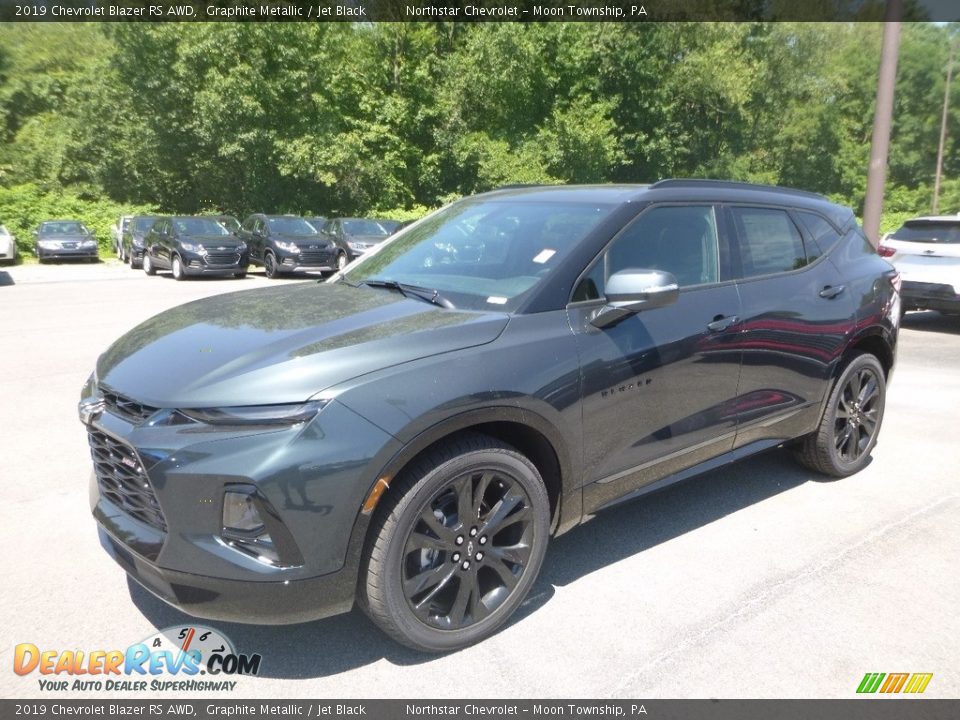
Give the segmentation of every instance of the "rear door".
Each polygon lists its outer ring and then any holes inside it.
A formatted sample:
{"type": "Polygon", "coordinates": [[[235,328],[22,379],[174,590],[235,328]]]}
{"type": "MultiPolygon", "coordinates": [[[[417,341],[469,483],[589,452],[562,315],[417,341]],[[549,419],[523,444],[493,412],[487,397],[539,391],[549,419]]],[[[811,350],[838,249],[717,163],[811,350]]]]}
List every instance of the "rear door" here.
{"type": "Polygon", "coordinates": [[[715,208],[711,204],[660,205],[647,209],[617,236],[577,284],[568,313],[580,356],[586,479],[584,502],[588,512],[651,482],[732,449],[736,423],[728,408],[737,394],[741,352],[732,344],[738,333],[740,306],[735,283],[727,277],[728,253],[718,234],[715,208]],[[629,268],[665,270],[674,274],[681,289],[677,303],[638,313],[601,330],[589,323],[603,303],[604,284],[612,273],[629,268]]]}
{"type": "Polygon", "coordinates": [[[818,419],[821,400],[856,323],[856,301],[839,272],[790,210],[781,207],[729,206],[725,209],[733,235],[733,260],[742,307],[742,321],[738,342],[744,356],[736,408],[739,421],[737,447],[757,441],[791,438],[805,431],[818,419]]]}

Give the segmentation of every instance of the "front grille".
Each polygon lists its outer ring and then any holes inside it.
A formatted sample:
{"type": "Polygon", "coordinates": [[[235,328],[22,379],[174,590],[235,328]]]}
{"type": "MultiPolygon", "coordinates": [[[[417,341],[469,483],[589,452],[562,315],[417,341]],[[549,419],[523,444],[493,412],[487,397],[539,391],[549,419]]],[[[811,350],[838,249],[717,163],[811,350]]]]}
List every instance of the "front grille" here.
{"type": "Polygon", "coordinates": [[[300,265],[329,265],[331,253],[327,250],[323,250],[317,251],[310,250],[306,251],[302,251],[300,255],[300,265]]]}
{"type": "Polygon", "coordinates": [[[105,388],[101,387],[103,398],[107,411],[132,423],[138,424],[144,421],[156,412],[159,408],[143,404],[125,396],[105,388]]]}
{"type": "Polygon", "coordinates": [[[163,532],[167,531],[167,525],[153,489],[137,455],[130,446],[96,429],[88,428],[88,439],[96,477],[101,494],[131,516],[163,532]]]}
{"type": "Polygon", "coordinates": [[[208,252],[205,257],[206,264],[209,266],[229,266],[238,264],[240,260],[240,256],[236,251],[220,252],[208,252]]]}

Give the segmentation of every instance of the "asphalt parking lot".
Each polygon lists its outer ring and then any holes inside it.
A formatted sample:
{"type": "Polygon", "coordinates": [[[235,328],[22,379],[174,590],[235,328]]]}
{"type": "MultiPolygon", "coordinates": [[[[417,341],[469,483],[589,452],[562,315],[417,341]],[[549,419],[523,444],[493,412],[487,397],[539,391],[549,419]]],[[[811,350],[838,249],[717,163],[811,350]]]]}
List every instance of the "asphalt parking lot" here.
{"type": "MultiPolygon", "coordinates": [[[[933,672],[925,697],[960,697],[960,510],[958,416],[960,404],[960,323],[931,312],[906,316],[881,439],[868,468],[852,478],[830,482],[797,466],[785,451],[775,451],[607,512],[551,544],[540,580],[523,609],[502,632],[478,646],[443,657],[422,656],[396,645],[376,630],[360,612],[295,627],[264,627],[211,623],[233,640],[242,652],[263,654],[261,676],[241,678],[233,697],[434,698],[550,697],[555,698],[852,697],[865,672],[933,672]]],[[[119,335],[158,311],[199,297],[270,285],[260,272],[236,279],[175,282],[167,276],[149,277],[112,262],[98,264],[0,267],[0,410],[3,576],[0,586],[0,698],[41,697],[36,674],[21,678],[12,671],[14,645],[28,641],[44,649],[122,649],[162,628],[189,620],[132,584],[100,548],[86,498],[90,464],[85,435],[75,413],[78,394],[98,355],[119,335]]],[[[109,693],[66,694],[60,696],[105,698],[109,693]]]]}

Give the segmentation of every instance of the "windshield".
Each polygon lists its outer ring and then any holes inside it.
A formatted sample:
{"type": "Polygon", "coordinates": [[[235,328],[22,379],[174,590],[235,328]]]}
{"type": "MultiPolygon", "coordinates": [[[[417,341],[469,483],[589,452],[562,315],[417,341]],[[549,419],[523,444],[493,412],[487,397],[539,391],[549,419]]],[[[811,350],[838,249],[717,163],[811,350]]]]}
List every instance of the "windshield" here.
{"type": "Polygon", "coordinates": [[[42,224],[39,230],[39,234],[44,235],[48,235],[85,234],[85,230],[81,223],[72,221],[61,221],[59,222],[46,222],[42,224]]]}
{"type": "Polygon", "coordinates": [[[386,236],[391,233],[378,222],[373,220],[357,219],[351,219],[342,221],[343,229],[347,234],[358,236],[362,235],[369,236],[386,236]]]}
{"type": "Polygon", "coordinates": [[[240,224],[238,220],[231,216],[221,216],[217,218],[218,222],[231,233],[238,231],[240,228],[240,224]]]}
{"type": "Polygon", "coordinates": [[[267,222],[271,232],[276,234],[285,235],[304,236],[317,235],[316,229],[302,218],[292,217],[282,217],[280,218],[267,218],[267,222]]]}
{"type": "Polygon", "coordinates": [[[514,310],[526,294],[545,280],[563,259],[612,209],[606,205],[524,201],[514,199],[492,200],[462,201],[436,213],[388,241],[344,276],[349,283],[378,280],[394,281],[437,291],[459,308],[475,309],[514,310]]]}
{"type": "Polygon", "coordinates": [[[891,235],[891,239],[904,241],[950,243],[960,243],[960,220],[955,222],[945,221],[909,221],[891,235]]]}
{"type": "Polygon", "coordinates": [[[179,233],[186,235],[191,235],[222,236],[230,234],[228,230],[215,219],[211,218],[197,217],[182,217],[173,219],[174,226],[179,233]]]}

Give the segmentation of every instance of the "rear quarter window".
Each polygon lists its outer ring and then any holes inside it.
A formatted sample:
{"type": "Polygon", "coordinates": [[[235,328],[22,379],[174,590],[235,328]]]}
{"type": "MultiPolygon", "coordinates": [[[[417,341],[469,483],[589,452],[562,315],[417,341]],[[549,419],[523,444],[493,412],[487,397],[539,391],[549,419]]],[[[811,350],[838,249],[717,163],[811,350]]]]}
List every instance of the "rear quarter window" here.
{"type": "Polygon", "coordinates": [[[807,252],[812,259],[828,252],[834,247],[841,237],[840,233],[824,218],[814,213],[803,211],[797,211],[797,215],[814,240],[817,252],[807,252]]]}

